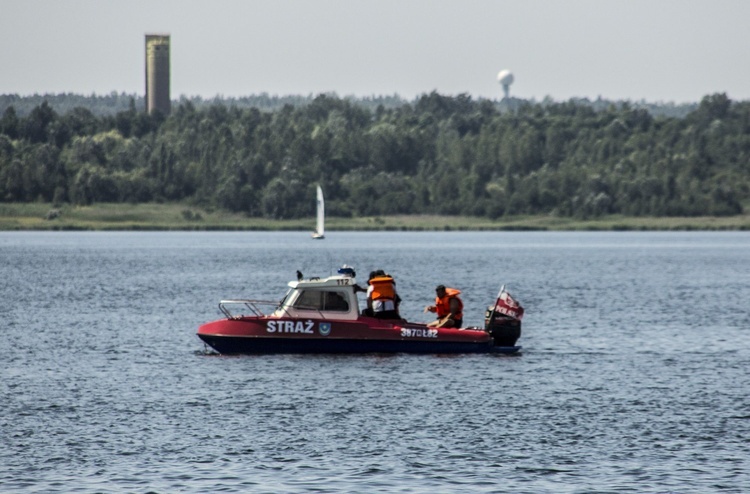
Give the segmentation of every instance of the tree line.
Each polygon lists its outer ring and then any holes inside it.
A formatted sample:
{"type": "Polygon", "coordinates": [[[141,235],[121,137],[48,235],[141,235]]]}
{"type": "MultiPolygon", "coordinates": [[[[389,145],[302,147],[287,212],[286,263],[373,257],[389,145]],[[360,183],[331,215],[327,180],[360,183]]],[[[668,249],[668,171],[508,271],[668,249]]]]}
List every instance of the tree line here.
{"type": "Polygon", "coordinates": [[[579,101],[534,103],[517,100],[500,102],[472,99],[469,95],[446,96],[433,92],[407,102],[361,104],[355,100],[322,94],[296,105],[288,103],[269,109],[217,102],[198,106],[183,98],[168,116],[143,113],[131,97],[127,108],[110,115],[97,115],[82,105],[60,114],[45,100],[23,116],[10,104],[0,117],[0,201],[71,203],[176,201],[270,218],[295,218],[313,215],[316,183],[324,188],[329,215],[441,214],[499,217],[521,214],[539,214],[586,218],[609,214],[661,216],[741,215],[750,195],[750,102],[732,102],[724,93],[707,96],[683,117],[659,115],[626,103],[599,107],[579,101]]]}
{"type": "MultiPolygon", "coordinates": [[[[111,116],[129,109],[132,100],[138,109],[145,110],[145,99],[142,95],[113,92],[105,95],[85,95],[70,93],[48,93],[23,96],[16,94],[0,94],[0,114],[12,106],[18,116],[26,117],[37,107],[45,102],[59,114],[65,114],[79,107],[88,108],[95,116],[111,116]]],[[[317,97],[312,95],[271,95],[266,92],[239,97],[227,97],[219,95],[211,98],[181,96],[172,102],[173,107],[190,102],[196,109],[203,109],[209,106],[222,105],[244,109],[256,108],[262,111],[277,111],[289,104],[296,107],[310,104],[317,97]]],[[[644,100],[634,101],[613,101],[599,97],[594,100],[586,98],[573,98],[568,102],[589,107],[597,111],[605,110],[611,107],[621,108],[626,105],[635,109],[644,109],[656,117],[684,117],[697,108],[698,103],[648,102],[644,100]]],[[[420,97],[411,102],[395,94],[388,96],[378,96],[362,97],[347,96],[343,98],[359,106],[363,106],[374,111],[380,106],[389,109],[415,103],[420,97]]],[[[557,104],[552,98],[546,97],[537,103],[535,99],[527,100],[512,98],[491,102],[500,110],[527,104],[538,105],[545,107],[557,104]]],[[[339,99],[338,94],[328,92],[325,96],[339,99]]]]}

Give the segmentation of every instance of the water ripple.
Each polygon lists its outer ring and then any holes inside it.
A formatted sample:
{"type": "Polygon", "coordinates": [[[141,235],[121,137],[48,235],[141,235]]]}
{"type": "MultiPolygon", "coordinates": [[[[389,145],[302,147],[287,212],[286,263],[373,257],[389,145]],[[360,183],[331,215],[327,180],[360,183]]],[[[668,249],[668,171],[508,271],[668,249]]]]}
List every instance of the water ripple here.
{"type": "MultiPolygon", "coordinates": [[[[750,445],[749,350],[746,301],[750,299],[750,248],[723,249],[724,235],[691,233],[685,237],[630,233],[619,236],[504,234],[383,234],[388,242],[373,243],[373,235],[344,235],[341,241],[301,248],[296,234],[177,234],[118,234],[4,235],[0,312],[3,316],[0,433],[0,483],[7,492],[292,492],[477,492],[552,493],[613,492],[738,493],[750,491],[750,445]],[[295,269],[326,274],[332,257],[363,267],[384,263],[379,244],[399,249],[386,266],[396,275],[409,317],[419,318],[427,295],[421,280],[434,280],[434,264],[446,266],[441,275],[449,284],[471,278],[466,314],[478,314],[497,290],[498,274],[485,266],[498,265],[528,308],[521,356],[470,355],[457,357],[400,355],[224,357],[206,350],[194,335],[197,323],[218,317],[215,301],[232,296],[274,297],[295,269]],[[472,245],[461,263],[438,245],[451,245],[457,237],[472,245]],[[704,306],[691,301],[704,299],[716,316],[707,328],[704,306]],[[670,241],[690,238],[682,247],[666,248],[670,241]]],[[[736,235],[731,242],[748,248],[749,235],[736,235]]]]}

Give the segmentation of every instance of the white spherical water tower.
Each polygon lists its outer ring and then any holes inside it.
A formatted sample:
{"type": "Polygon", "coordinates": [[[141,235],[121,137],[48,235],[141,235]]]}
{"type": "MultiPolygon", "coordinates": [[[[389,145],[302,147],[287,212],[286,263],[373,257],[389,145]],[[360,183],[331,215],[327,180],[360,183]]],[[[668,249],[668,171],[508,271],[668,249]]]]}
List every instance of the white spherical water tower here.
{"type": "Polygon", "coordinates": [[[509,98],[510,85],[514,82],[514,75],[508,70],[501,70],[498,74],[497,79],[498,83],[502,85],[504,91],[505,99],[509,98]]]}

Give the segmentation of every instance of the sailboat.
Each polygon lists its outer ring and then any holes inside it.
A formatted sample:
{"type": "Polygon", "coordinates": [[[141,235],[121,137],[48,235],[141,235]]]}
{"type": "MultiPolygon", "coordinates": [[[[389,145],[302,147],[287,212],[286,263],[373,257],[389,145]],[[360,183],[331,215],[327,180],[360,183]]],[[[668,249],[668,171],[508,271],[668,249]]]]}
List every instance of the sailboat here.
{"type": "Polygon", "coordinates": [[[324,225],[325,217],[325,208],[324,201],[323,192],[320,186],[318,184],[317,189],[317,215],[316,230],[312,234],[312,239],[325,239],[325,229],[324,225]]]}

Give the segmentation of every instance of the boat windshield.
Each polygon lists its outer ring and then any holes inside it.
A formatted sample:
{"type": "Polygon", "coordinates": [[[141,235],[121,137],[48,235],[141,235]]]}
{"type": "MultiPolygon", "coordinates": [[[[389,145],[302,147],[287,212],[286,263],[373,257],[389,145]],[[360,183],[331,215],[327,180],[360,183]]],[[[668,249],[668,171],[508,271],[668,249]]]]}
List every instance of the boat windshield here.
{"type": "Polygon", "coordinates": [[[279,303],[277,309],[279,309],[283,307],[287,301],[290,295],[294,290],[293,288],[289,288],[279,303]]]}
{"type": "Polygon", "coordinates": [[[297,309],[305,310],[344,312],[349,312],[350,308],[345,292],[338,290],[324,290],[316,289],[314,290],[301,290],[299,295],[293,303],[293,307],[297,309]]]}

